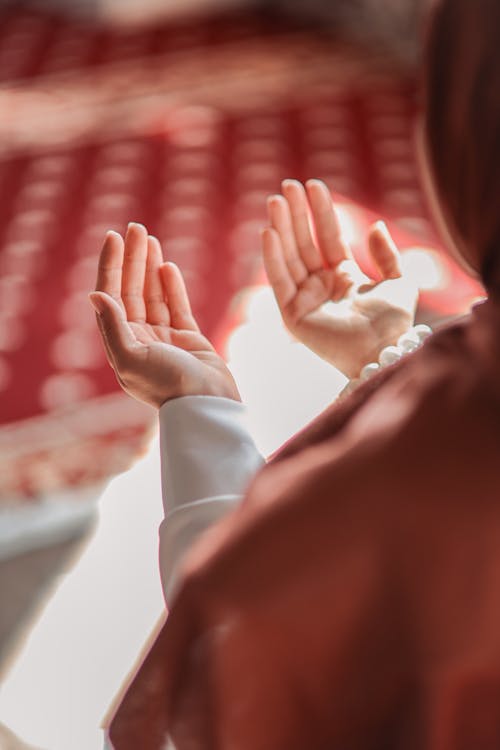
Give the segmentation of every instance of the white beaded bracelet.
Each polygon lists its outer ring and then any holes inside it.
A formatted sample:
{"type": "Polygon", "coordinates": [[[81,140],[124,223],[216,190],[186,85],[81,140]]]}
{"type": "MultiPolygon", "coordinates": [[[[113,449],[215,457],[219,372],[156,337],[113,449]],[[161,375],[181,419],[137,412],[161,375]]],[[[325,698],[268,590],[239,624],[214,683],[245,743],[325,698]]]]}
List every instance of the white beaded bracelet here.
{"type": "Polygon", "coordinates": [[[359,378],[350,380],[341,393],[342,396],[351,393],[361,383],[369,379],[380,370],[400,360],[404,355],[409,353],[420,347],[425,340],[432,334],[432,330],[428,325],[420,324],[411,328],[398,339],[397,345],[391,345],[382,349],[379,355],[378,362],[372,362],[362,368],[359,378]]]}

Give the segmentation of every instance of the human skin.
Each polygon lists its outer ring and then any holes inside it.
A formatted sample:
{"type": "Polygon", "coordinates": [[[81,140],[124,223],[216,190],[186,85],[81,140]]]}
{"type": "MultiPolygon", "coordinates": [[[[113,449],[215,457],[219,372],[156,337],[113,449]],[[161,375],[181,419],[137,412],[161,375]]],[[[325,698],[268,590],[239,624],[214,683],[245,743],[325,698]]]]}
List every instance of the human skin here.
{"type": "MultiPolygon", "coordinates": [[[[415,286],[401,275],[398,251],[383,224],[375,224],[368,235],[369,248],[380,274],[380,279],[370,279],[362,273],[341,236],[327,185],[316,180],[306,185],[318,242],[316,246],[306,222],[304,186],[294,181],[284,181],[283,196],[271,197],[269,205],[271,226],[263,231],[263,252],[266,269],[285,322],[294,335],[321,356],[351,377],[356,377],[363,366],[377,357],[381,348],[396,341],[412,324],[417,297],[415,286]]],[[[241,400],[236,384],[224,361],[201,331],[192,313],[182,274],[174,263],[164,262],[160,243],[141,224],[131,223],[124,237],[115,232],[108,232],[100,255],[96,290],[90,296],[109,363],[123,389],[135,398],[157,408],[170,399],[191,395],[211,395],[241,400]]]]}
{"type": "Polygon", "coordinates": [[[117,232],[107,232],[99,261],[96,291],[89,296],[97,315],[97,321],[109,363],[123,389],[135,398],[157,408],[170,399],[188,395],[213,395],[241,400],[234,380],[223,360],[200,330],[192,314],[182,274],[175,264],[163,261],[160,244],[156,238],[148,235],[145,226],[131,222],[123,239],[117,232]]]}
{"type": "Polygon", "coordinates": [[[399,252],[383,222],[377,222],[370,228],[367,239],[368,249],[378,273],[378,278],[370,278],[361,271],[344,239],[329,190],[321,180],[309,180],[304,188],[299,181],[285,180],[282,186],[283,194],[270,197],[268,204],[270,227],[263,231],[263,256],[265,268],[284,321],[291,333],[321,357],[335,366],[351,378],[357,378],[365,364],[378,359],[378,354],[385,346],[396,343],[398,339],[413,323],[418,294],[415,284],[402,273],[399,252]]]}

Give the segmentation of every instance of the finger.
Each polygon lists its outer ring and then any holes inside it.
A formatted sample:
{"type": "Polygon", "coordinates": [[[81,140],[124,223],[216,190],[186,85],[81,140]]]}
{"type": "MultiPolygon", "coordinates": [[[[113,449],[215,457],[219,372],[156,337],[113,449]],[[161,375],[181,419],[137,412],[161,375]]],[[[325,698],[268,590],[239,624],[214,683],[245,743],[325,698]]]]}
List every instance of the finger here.
{"type": "Polygon", "coordinates": [[[297,287],[293,279],[289,269],[285,261],[283,250],[279,233],[274,228],[266,228],[262,233],[262,240],[263,260],[266,273],[279,307],[282,312],[295,296],[297,292],[297,287]]]}
{"type": "Polygon", "coordinates": [[[291,218],[289,205],[286,199],[281,195],[274,195],[269,198],[267,203],[269,220],[272,227],[278,233],[284,259],[288,267],[290,275],[296,284],[300,284],[308,277],[308,271],[299,253],[291,218]]]}
{"type": "Polygon", "coordinates": [[[347,290],[353,287],[360,287],[360,286],[372,283],[368,276],[364,274],[357,262],[352,259],[347,259],[340,262],[336,268],[336,272],[338,288],[344,287],[347,290]]]}
{"type": "Polygon", "coordinates": [[[135,223],[129,223],[125,237],[124,256],[121,295],[128,319],[137,322],[146,322],[146,307],[144,299],[144,284],[148,249],[147,230],[143,225],[135,223]]]}
{"type": "Polygon", "coordinates": [[[160,270],[160,274],[169,310],[171,325],[178,329],[183,329],[200,331],[192,313],[189,298],[184,279],[180,270],[173,262],[166,262],[161,265],[160,270]]]}
{"type": "Polygon", "coordinates": [[[371,227],[368,238],[368,245],[371,256],[383,279],[392,279],[402,277],[402,271],[400,261],[400,253],[390,234],[386,225],[383,221],[379,221],[371,227]]]}
{"type": "Polygon", "coordinates": [[[308,200],[302,183],[295,180],[285,180],[282,184],[283,193],[289,205],[292,224],[299,255],[309,272],[314,272],[323,268],[324,264],[320,252],[316,246],[313,239],[310,226],[308,210],[308,200]]]}
{"type": "Polygon", "coordinates": [[[332,200],[330,192],[325,183],[319,180],[309,180],[306,184],[307,192],[316,229],[317,239],[320,251],[330,266],[334,267],[343,260],[351,258],[352,254],[349,247],[342,237],[341,228],[332,200]]]}
{"type": "Polygon", "coordinates": [[[111,358],[113,367],[118,370],[136,344],[136,339],[126,319],[124,311],[116,301],[106,293],[98,292],[94,292],[89,295],[90,301],[96,311],[98,316],[99,326],[105,347],[111,358]]]}
{"type": "Polygon", "coordinates": [[[160,276],[160,267],[164,261],[160,244],[156,237],[149,236],[147,242],[147,257],[144,286],[144,298],[146,309],[146,318],[148,323],[154,325],[170,325],[170,317],[168,307],[166,303],[162,284],[160,276]]]}
{"type": "Polygon", "coordinates": [[[96,290],[106,293],[121,304],[122,268],[123,268],[124,246],[123,238],[117,232],[109,231],[106,235],[100,255],[99,259],[96,286],[96,290]]]}
{"type": "Polygon", "coordinates": [[[354,279],[352,271],[349,267],[344,267],[343,261],[335,268],[334,275],[334,281],[331,296],[331,301],[340,301],[346,297],[353,287],[359,285],[359,281],[354,279]]]}

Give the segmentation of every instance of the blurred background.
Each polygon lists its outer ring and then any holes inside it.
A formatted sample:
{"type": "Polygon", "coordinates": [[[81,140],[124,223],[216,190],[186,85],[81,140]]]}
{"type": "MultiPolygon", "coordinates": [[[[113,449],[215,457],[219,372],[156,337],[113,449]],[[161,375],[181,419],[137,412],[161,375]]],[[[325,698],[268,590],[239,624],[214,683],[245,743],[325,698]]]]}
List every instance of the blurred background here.
{"type": "Polygon", "coordinates": [[[0,719],[0,750],[24,747],[10,729],[33,747],[49,750],[91,750],[103,747],[99,723],[163,609],[157,566],[157,527],[162,517],[155,415],[121,393],[104,359],[87,296],[94,284],[97,256],[106,229],[124,230],[128,221],[140,221],[162,240],[164,254],[182,267],[201,327],[229,358],[249,407],[250,425],[266,455],[331,401],[346,380],[286,336],[263,278],[258,234],[265,222],[265,198],[287,177],[325,179],[335,198],[344,232],[368,271],[364,240],[369,222],[383,216],[404,252],[404,261],[423,288],[418,320],[435,324],[466,311],[483,292],[443,252],[422,193],[415,154],[414,128],[419,109],[418,79],[424,26],[430,0],[37,0],[23,3],[0,0],[0,719]]]}

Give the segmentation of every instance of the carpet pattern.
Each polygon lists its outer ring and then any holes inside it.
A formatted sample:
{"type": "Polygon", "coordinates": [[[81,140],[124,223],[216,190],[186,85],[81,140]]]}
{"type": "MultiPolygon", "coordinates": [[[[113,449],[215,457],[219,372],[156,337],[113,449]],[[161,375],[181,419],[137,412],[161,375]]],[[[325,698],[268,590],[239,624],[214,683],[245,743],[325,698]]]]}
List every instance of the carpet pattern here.
{"type": "Polygon", "coordinates": [[[373,212],[388,219],[402,245],[438,249],[414,251],[407,259],[433,278],[422,298],[422,316],[435,319],[463,312],[483,291],[442,254],[420,189],[413,144],[413,128],[417,107],[415,82],[399,75],[379,53],[362,54],[320,31],[277,22],[265,15],[236,14],[130,32],[111,30],[26,11],[5,11],[0,28],[0,503],[15,505],[33,502],[54,490],[94,483],[124,469],[148,441],[154,417],[150,410],[122,395],[104,358],[86,296],[93,285],[100,242],[106,229],[124,230],[128,220],[141,221],[162,241],[165,257],[176,261],[185,273],[195,312],[206,334],[223,343],[231,317],[227,310],[240,289],[261,278],[259,232],[265,221],[265,199],[285,177],[324,179],[343,205],[346,230],[364,263],[362,236],[373,212]]]}

